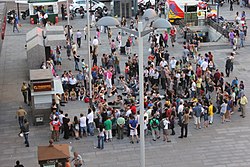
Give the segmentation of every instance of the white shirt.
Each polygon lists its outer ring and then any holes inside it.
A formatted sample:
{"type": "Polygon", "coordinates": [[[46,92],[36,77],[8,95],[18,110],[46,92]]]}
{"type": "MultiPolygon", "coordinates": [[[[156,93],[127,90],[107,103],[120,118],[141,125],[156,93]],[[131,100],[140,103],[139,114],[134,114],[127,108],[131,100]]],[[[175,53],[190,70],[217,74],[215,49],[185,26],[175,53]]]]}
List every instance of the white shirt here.
{"type": "Polygon", "coordinates": [[[76,78],[71,79],[73,78],[69,78],[69,84],[71,85],[75,85],[77,82],[76,78]]]}
{"type": "Polygon", "coordinates": [[[84,117],[80,117],[79,121],[80,123],[80,127],[86,127],[87,126],[86,123],[86,118],[87,120],[86,116],[82,116],[84,117]]]}
{"type": "Polygon", "coordinates": [[[61,81],[62,79],[62,82],[66,81],[64,82],[68,82],[68,78],[66,77],[62,77],[61,81]]]}
{"type": "Polygon", "coordinates": [[[191,88],[192,91],[196,91],[196,84],[197,83],[193,82],[191,88]]]}
{"type": "Polygon", "coordinates": [[[184,107],[182,103],[180,106],[179,104],[178,110],[178,114],[181,113],[183,113],[184,107]]]}
{"type": "Polygon", "coordinates": [[[92,44],[95,46],[98,46],[99,42],[98,43],[98,39],[94,39],[92,44]]]}
{"type": "Polygon", "coordinates": [[[164,129],[170,129],[168,127],[170,123],[168,120],[164,119],[163,121],[164,129]]]}
{"type": "Polygon", "coordinates": [[[130,117],[128,116],[133,112],[129,109],[126,113],[126,115],[125,113],[126,117],[130,117]]]}
{"type": "Polygon", "coordinates": [[[87,115],[88,123],[89,125],[89,123],[93,123],[93,117],[94,119],[93,111],[87,115]]]}
{"type": "Polygon", "coordinates": [[[76,38],[81,38],[82,36],[81,32],[79,30],[76,34],[76,38]]]}
{"type": "Polygon", "coordinates": [[[177,62],[175,59],[171,59],[173,60],[170,60],[170,65],[172,69],[174,69],[176,65],[176,61],[177,62]]]}
{"type": "Polygon", "coordinates": [[[160,62],[160,66],[163,67],[167,66],[168,64],[166,60],[160,62]]]}
{"type": "Polygon", "coordinates": [[[203,61],[201,65],[202,70],[205,71],[206,70],[208,66],[208,62],[207,61],[203,61]]]}
{"type": "Polygon", "coordinates": [[[59,120],[62,125],[63,123],[63,117],[64,119],[65,115],[61,114],[57,117],[59,117],[59,120]]]}

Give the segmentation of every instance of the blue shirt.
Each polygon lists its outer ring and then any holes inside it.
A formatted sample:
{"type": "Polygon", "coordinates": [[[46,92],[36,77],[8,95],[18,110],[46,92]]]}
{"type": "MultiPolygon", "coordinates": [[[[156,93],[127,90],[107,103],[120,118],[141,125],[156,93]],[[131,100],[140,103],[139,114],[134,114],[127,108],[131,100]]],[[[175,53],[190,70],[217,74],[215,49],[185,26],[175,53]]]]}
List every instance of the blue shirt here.
{"type": "Polygon", "coordinates": [[[196,117],[200,117],[201,115],[201,111],[202,111],[200,106],[197,106],[193,108],[193,111],[196,117]]]}
{"type": "Polygon", "coordinates": [[[130,120],[129,123],[131,126],[131,127],[136,128],[137,123],[138,124],[137,120],[130,120]]]}

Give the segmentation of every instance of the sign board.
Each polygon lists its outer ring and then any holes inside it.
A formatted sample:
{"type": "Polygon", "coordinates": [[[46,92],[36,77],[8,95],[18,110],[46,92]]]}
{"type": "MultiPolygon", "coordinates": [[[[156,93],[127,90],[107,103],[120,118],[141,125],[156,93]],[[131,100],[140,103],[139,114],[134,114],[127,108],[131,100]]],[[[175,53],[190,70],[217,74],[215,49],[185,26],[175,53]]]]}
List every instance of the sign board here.
{"type": "Polygon", "coordinates": [[[33,88],[34,92],[49,91],[53,90],[52,89],[52,87],[51,82],[43,82],[41,83],[33,83],[33,88]]]}
{"type": "Polygon", "coordinates": [[[28,3],[38,3],[51,2],[58,2],[58,0],[28,0],[28,3]]]}

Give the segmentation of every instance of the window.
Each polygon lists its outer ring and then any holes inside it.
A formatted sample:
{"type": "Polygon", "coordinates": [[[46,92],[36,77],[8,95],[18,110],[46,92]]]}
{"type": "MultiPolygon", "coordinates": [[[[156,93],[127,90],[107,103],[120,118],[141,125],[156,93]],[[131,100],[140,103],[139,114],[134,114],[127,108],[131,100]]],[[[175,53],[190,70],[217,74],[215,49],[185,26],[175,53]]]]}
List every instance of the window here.
{"type": "Polygon", "coordinates": [[[187,6],[186,12],[197,12],[197,6],[187,6]]]}

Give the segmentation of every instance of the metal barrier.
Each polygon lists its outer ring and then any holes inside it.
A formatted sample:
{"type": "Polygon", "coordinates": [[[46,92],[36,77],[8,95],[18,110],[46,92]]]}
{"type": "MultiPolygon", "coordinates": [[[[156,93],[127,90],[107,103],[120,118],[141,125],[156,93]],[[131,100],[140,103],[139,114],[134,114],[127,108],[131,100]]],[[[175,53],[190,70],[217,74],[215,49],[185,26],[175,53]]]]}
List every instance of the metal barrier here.
{"type": "Polygon", "coordinates": [[[228,28],[227,29],[223,28],[223,22],[222,24],[217,22],[212,19],[208,18],[207,20],[207,24],[213,28],[225,37],[228,38],[229,38],[230,27],[231,28],[233,28],[233,26],[231,26],[228,28]]]}

